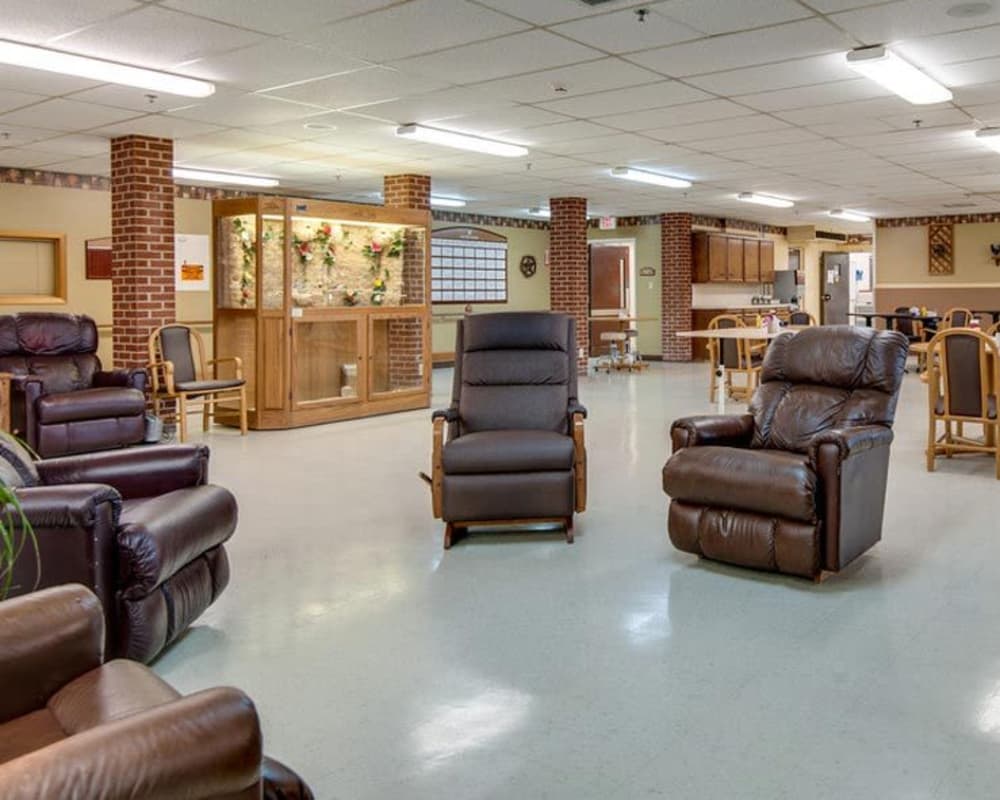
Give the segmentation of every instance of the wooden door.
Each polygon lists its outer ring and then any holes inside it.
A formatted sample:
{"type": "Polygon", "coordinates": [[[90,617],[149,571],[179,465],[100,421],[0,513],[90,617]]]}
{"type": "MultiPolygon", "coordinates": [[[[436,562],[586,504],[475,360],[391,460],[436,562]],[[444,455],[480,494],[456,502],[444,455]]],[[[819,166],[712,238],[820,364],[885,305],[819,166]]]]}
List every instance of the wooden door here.
{"type": "Polygon", "coordinates": [[[742,282],[744,278],[744,273],[743,240],[736,238],[729,238],[727,242],[727,280],[730,282],[742,282]]]}
{"type": "Polygon", "coordinates": [[[760,268],[760,243],[755,240],[745,240],[743,243],[743,252],[744,282],[753,283],[759,283],[761,279],[760,268]]]}
{"type": "Polygon", "coordinates": [[[726,282],[728,279],[727,268],[727,262],[728,246],[726,237],[719,235],[711,235],[708,237],[709,267],[709,280],[713,282],[726,282]]]}
{"type": "Polygon", "coordinates": [[[761,240],[759,244],[760,246],[760,281],[764,283],[773,283],[775,270],[774,263],[774,242],[769,240],[761,240]]]}
{"type": "Polygon", "coordinates": [[[590,354],[595,357],[608,351],[608,346],[600,341],[600,333],[617,330],[623,326],[616,320],[620,316],[627,316],[629,309],[629,277],[630,273],[629,248],[624,245],[590,245],[590,317],[604,316],[613,317],[616,321],[590,320],[590,354]]]}

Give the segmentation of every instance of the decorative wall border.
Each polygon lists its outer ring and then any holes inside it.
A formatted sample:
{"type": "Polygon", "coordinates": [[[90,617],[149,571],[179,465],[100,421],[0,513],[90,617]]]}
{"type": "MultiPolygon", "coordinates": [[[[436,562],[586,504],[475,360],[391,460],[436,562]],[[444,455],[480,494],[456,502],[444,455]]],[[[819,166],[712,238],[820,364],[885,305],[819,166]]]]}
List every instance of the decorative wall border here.
{"type": "Polygon", "coordinates": [[[867,234],[851,233],[847,234],[847,238],[843,243],[849,245],[864,244],[873,244],[873,234],[867,234]]]}
{"type": "Polygon", "coordinates": [[[745,231],[787,236],[787,228],[738,218],[719,218],[706,215],[692,215],[692,225],[696,227],[722,231],[729,230],[745,231]]]}
{"type": "Polygon", "coordinates": [[[980,213],[894,218],[880,218],[875,220],[876,226],[882,228],[890,228],[924,226],[934,223],[948,224],[993,223],[1000,222],[1000,212],[984,212],[980,213]]]}
{"type": "Polygon", "coordinates": [[[485,226],[505,227],[538,230],[548,230],[550,226],[548,221],[540,219],[528,219],[437,210],[432,210],[432,217],[433,221],[485,226]]]}

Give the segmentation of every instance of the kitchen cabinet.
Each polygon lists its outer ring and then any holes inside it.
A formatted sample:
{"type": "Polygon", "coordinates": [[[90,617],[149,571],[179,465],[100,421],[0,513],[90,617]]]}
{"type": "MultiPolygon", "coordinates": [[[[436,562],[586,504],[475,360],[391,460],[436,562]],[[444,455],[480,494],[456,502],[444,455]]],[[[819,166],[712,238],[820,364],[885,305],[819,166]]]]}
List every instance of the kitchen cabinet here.
{"type": "Polygon", "coordinates": [[[695,232],[692,237],[693,283],[745,283],[756,284],[774,282],[774,241],[748,238],[719,233],[695,232]]]}

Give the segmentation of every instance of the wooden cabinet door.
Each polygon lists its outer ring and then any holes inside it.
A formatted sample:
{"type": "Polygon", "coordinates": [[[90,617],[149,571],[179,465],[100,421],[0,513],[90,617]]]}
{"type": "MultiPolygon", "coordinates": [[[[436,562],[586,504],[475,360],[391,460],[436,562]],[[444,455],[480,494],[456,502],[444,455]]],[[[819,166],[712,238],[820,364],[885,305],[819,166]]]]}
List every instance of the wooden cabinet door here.
{"type": "Polygon", "coordinates": [[[756,240],[745,240],[743,243],[743,252],[744,282],[751,283],[760,283],[760,242],[756,240]]]}
{"type": "Polygon", "coordinates": [[[718,235],[709,235],[708,242],[709,280],[713,282],[726,282],[728,279],[727,268],[727,260],[728,245],[726,237],[718,235]]]}
{"type": "Polygon", "coordinates": [[[692,253],[693,283],[706,283],[710,281],[709,260],[709,238],[707,234],[703,233],[696,233],[692,235],[692,253]]]}
{"type": "Polygon", "coordinates": [[[775,270],[774,263],[774,241],[762,240],[760,243],[760,281],[766,283],[773,283],[775,270]]]}
{"type": "Polygon", "coordinates": [[[727,280],[731,282],[742,282],[744,279],[744,257],[743,240],[738,238],[729,238],[727,242],[728,253],[727,260],[727,280]]]}

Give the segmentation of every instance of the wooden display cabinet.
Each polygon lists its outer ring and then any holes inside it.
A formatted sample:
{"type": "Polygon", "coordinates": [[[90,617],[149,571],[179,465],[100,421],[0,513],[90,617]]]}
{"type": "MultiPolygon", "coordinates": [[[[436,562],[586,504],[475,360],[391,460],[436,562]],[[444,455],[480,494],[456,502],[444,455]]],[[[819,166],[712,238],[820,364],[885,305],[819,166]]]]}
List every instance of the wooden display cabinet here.
{"type": "MultiPolygon", "coordinates": [[[[250,428],[280,429],[426,407],[430,405],[430,212],[304,199],[260,196],[213,202],[215,257],[213,289],[215,356],[240,356],[247,384],[250,428]]],[[[219,409],[218,421],[236,424],[236,408],[219,409]]]]}

